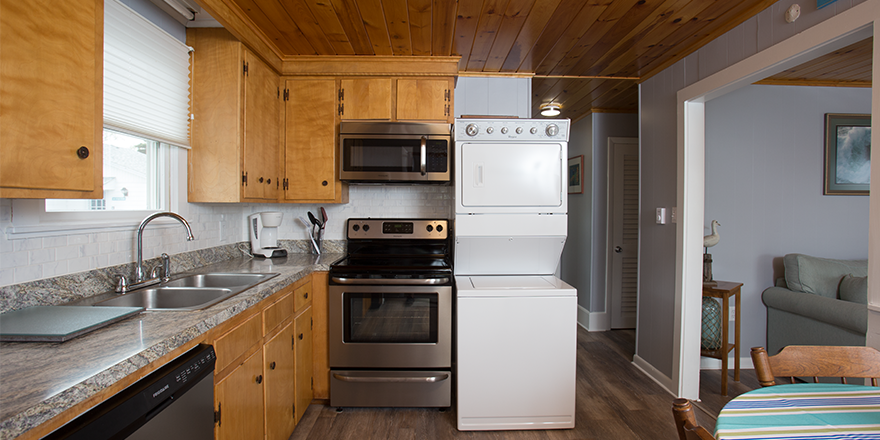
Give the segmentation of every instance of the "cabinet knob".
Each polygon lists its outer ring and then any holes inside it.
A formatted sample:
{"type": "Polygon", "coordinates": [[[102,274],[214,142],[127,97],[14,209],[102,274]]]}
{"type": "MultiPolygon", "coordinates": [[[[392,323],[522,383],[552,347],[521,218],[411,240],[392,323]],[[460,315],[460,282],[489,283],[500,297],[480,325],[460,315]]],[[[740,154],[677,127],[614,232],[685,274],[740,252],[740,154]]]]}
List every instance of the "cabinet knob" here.
{"type": "Polygon", "coordinates": [[[258,375],[255,380],[257,384],[261,384],[263,380],[263,376],[262,375],[258,375]]]}
{"type": "Polygon", "coordinates": [[[263,177],[260,177],[258,181],[260,182],[258,183],[263,183],[264,179],[263,177]]]}
{"type": "Polygon", "coordinates": [[[268,179],[267,180],[267,184],[271,184],[271,178],[270,178],[268,179]]]}
{"type": "Polygon", "coordinates": [[[305,292],[304,295],[304,299],[308,299],[308,292],[305,292]]]}
{"type": "Polygon", "coordinates": [[[298,335],[298,339],[301,340],[303,339],[303,334],[301,333],[298,335]]]}
{"type": "Polygon", "coordinates": [[[327,182],[326,180],[322,182],[322,186],[327,186],[328,184],[328,180],[327,182]]]}
{"type": "Polygon", "coordinates": [[[274,370],[276,367],[276,362],[272,361],[274,362],[271,362],[269,366],[271,370],[274,370]]]}
{"type": "Polygon", "coordinates": [[[77,156],[81,159],[85,159],[89,157],[90,153],[89,149],[85,146],[81,146],[76,152],[77,156]]]}

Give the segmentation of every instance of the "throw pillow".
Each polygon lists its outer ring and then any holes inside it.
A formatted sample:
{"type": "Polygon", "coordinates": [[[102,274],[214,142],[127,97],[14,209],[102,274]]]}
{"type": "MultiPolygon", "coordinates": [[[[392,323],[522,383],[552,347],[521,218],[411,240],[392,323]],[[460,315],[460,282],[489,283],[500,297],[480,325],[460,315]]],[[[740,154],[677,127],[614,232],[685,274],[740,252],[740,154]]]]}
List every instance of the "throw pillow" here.
{"type": "Polygon", "coordinates": [[[805,292],[836,299],[840,282],[845,275],[867,276],[867,260],[839,260],[814,257],[802,254],[789,254],[784,257],[785,271],[785,279],[789,289],[795,291],[805,292]]]}
{"type": "Polygon", "coordinates": [[[841,280],[839,291],[839,295],[841,300],[862,304],[867,304],[867,277],[855,277],[848,274],[841,280]]]}

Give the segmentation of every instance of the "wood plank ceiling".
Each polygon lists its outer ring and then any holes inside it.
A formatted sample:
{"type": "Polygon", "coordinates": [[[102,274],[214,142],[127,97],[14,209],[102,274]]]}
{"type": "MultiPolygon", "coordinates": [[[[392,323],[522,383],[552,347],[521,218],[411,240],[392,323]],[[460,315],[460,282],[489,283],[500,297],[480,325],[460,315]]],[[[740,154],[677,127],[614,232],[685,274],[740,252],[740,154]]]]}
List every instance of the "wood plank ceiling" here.
{"type": "Polygon", "coordinates": [[[196,0],[225,26],[226,13],[216,12],[219,4],[228,9],[283,60],[305,55],[414,56],[460,56],[459,76],[507,75],[533,77],[532,115],[538,117],[541,104],[552,102],[561,104],[562,116],[576,120],[592,112],[636,112],[638,101],[637,85],[771,5],[775,0],[356,0],[196,0]]]}

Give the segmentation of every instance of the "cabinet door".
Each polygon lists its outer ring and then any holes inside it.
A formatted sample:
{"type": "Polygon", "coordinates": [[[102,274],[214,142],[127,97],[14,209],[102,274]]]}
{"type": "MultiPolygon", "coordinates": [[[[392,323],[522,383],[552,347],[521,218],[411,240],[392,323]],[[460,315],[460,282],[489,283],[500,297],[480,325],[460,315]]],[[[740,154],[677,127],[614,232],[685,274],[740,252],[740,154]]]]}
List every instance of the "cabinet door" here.
{"type": "Polygon", "coordinates": [[[245,79],[244,102],[244,132],[242,166],[247,176],[247,182],[242,188],[242,198],[247,199],[258,199],[276,201],[280,187],[280,164],[282,102],[280,92],[280,80],[273,70],[249,51],[245,49],[245,62],[247,67],[245,79]]]}
{"type": "Polygon", "coordinates": [[[295,370],[296,421],[299,422],[313,398],[312,383],[312,309],[310,305],[294,319],[295,335],[295,356],[296,372],[295,370]]]}
{"type": "Polygon", "coordinates": [[[102,118],[103,1],[85,0],[59,2],[44,0],[25,2],[13,0],[2,0],[0,6],[0,138],[0,197],[57,198],[102,198],[102,118]],[[34,189],[51,190],[41,193],[34,189]]]}
{"type": "Polygon", "coordinates": [[[451,79],[398,79],[397,108],[397,120],[426,120],[447,121],[451,122],[452,104],[452,91],[451,79]]]}
{"type": "Polygon", "coordinates": [[[328,299],[329,279],[328,272],[317,272],[312,275],[311,283],[312,287],[312,337],[313,345],[312,349],[313,363],[313,391],[315,399],[330,399],[329,382],[330,378],[329,367],[329,353],[328,322],[329,316],[328,299]]]}
{"type": "Polygon", "coordinates": [[[307,80],[287,80],[286,86],[289,96],[285,111],[285,170],[284,201],[335,201],[339,195],[340,185],[336,176],[336,81],[332,79],[311,79],[307,80]]]}
{"type": "Polygon", "coordinates": [[[295,410],[295,389],[294,385],[295,377],[294,350],[295,342],[295,324],[290,323],[264,346],[264,367],[266,384],[265,393],[266,440],[287,440],[292,433],[296,423],[295,410]]]}
{"type": "Polygon", "coordinates": [[[230,374],[215,386],[215,411],[219,412],[219,420],[215,426],[215,439],[220,440],[262,440],[264,431],[263,365],[262,349],[256,352],[230,374]]]}
{"type": "Polygon", "coordinates": [[[350,119],[392,120],[391,94],[392,79],[388,78],[379,78],[377,79],[342,79],[340,88],[341,119],[350,119]]]}

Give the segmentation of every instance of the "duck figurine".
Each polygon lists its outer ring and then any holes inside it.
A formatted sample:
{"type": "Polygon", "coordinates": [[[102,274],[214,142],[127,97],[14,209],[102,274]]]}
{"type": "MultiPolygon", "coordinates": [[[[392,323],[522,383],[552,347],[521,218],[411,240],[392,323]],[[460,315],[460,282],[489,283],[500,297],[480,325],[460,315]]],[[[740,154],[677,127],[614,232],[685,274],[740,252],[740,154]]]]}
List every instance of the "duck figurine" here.
{"type": "Polygon", "coordinates": [[[720,236],[718,232],[717,227],[721,225],[717,220],[712,220],[711,225],[711,234],[703,237],[703,247],[707,248],[715,246],[720,241],[720,236]]]}

